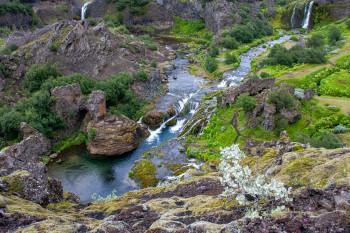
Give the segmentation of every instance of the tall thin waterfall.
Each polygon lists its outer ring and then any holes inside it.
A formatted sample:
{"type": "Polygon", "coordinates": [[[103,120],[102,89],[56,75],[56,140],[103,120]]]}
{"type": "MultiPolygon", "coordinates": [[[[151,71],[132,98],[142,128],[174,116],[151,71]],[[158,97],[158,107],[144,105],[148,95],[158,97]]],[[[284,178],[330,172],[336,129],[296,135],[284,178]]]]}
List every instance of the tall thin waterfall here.
{"type": "Polygon", "coordinates": [[[86,12],[89,4],[91,4],[91,2],[88,2],[84,3],[81,9],[81,20],[84,20],[85,18],[86,12]]]}
{"type": "Polygon", "coordinates": [[[295,27],[295,18],[297,6],[297,5],[296,3],[293,9],[293,12],[291,18],[291,28],[294,29],[295,27]]]}
{"type": "Polygon", "coordinates": [[[309,27],[311,16],[312,10],[314,2],[315,1],[312,1],[308,4],[306,4],[305,9],[304,18],[302,28],[306,29],[310,28],[309,27]]]}

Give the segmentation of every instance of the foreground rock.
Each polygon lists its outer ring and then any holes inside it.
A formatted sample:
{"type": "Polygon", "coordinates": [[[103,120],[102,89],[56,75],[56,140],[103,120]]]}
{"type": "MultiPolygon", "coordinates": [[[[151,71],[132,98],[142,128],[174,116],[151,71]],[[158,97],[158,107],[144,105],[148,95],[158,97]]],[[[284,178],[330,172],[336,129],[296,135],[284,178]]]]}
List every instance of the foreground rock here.
{"type": "Polygon", "coordinates": [[[91,155],[105,155],[107,156],[120,155],[136,149],[140,142],[148,135],[148,131],[143,128],[135,122],[124,116],[109,116],[103,120],[95,122],[96,121],[91,121],[88,125],[87,130],[89,135],[88,149],[91,155]]]}
{"type": "Polygon", "coordinates": [[[5,149],[0,152],[0,178],[1,190],[9,194],[16,194],[23,198],[40,204],[45,205],[51,202],[56,202],[62,200],[63,196],[62,186],[59,181],[47,177],[47,171],[45,166],[41,161],[41,156],[49,152],[50,147],[50,143],[45,137],[25,123],[22,123],[21,128],[23,133],[24,139],[20,142],[5,149]]]}
{"type": "MultiPolygon", "coordinates": [[[[348,165],[350,161],[350,148],[331,150],[310,148],[300,144],[291,142],[284,133],[278,142],[251,143],[246,151],[249,155],[241,162],[252,168],[253,175],[262,174],[269,178],[275,178],[292,188],[292,201],[284,205],[284,208],[275,208],[280,204],[273,201],[260,203],[259,218],[251,214],[251,209],[255,206],[245,205],[239,205],[237,201],[224,198],[220,196],[224,189],[220,182],[220,174],[212,171],[204,175],[200,174],[189,179],[182,180],[166,186],[144,189],[127,193],[120,197],[111,198],[97,201],[87,206],[83,206],[68,201],[48,205],[49,210],[15,196],[0,191],[0,207],[3,211],[0,223],[0,230],[15,232],[95,232],[152,233],[157,232],[176,233],[180,232],[189,233],[199,232],[222,233],[245,232],[259,232],[263,233],[276,232],[349,232],[350,228],[350,174],[348,165]]],[[[203,167],[203,172],[208,171],[203,167]]]]}

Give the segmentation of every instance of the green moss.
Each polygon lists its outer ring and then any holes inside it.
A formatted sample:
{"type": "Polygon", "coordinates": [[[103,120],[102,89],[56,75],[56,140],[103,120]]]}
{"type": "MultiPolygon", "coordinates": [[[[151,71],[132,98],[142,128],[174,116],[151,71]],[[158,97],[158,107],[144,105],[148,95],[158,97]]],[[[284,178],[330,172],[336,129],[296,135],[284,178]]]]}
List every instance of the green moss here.
{"type": "Polygon", "coordinates": [[[63,152],[63,151],[68,149],[73,146],[78,146],[86,143],[87,137],[87,135],[83,132],[79,132],[75,133],[62,140],[53,146],[53,151],[55,151],[57,153],[63,152]]]}
{"type": "Polygon", "coordinates": [[[7,184],[8,190],[11,193],[19,193],[23,192],[24,184],[24,179],[30,175],[30,174],[28,171],[24,170],[18,170],[5,177],[1,177],[1,180],[5,182],[7,184]]]}
{"type": "Polygon", "coordinates": [[[281,174],[287,176],[288,176],[288,180],[287,185],[295,187],[306,186],[310,185],[311,183],[311,177],[308,176],[308,171],[309,171],[320,162],[313,158],[305,157],[300,157],[290,162],[284,167],[282,169],[280,173],[281,174]]]}
{"type": "Polygon", "coordinates": [[[140,183],[141,187],[149,187],[154,186],[158,183],[158,179],[156,177],[156,168],[153,163],[148,160],[141,160],[137,162],[136,163],[132,170],[132,177],[138,181],[140,183]]]}

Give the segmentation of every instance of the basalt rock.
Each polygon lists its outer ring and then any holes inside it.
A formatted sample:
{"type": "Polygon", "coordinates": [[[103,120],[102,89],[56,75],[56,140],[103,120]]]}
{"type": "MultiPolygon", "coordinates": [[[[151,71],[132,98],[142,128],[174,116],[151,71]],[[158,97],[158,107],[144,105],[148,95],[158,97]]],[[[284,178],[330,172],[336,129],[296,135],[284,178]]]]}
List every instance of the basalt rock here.
{"type": "Polygon", "coordinates": [[[142,119],[143,123],[144,123],[152,128],[156,128],[162,124],[166,117],[166,114],[162,112],[156,111],[155,110],[147,113],[145,115],[142,119]]]}
{"type": "Polygon", "coordinates": [[[132,120],[124,116],[110,116],[100,121],[90,121],[87,127],[87,130],[90,135],[87,147],[91,155],[101,155],[110,156],[121,155],[125,153],[129,152],[137,148],[142,139],[148,136],[148,131],[140,125],[132,120]]]}
{"type": "Polygon", "coordinates": [[[86,107],[90,116],[93,121],[97,122],[104,119],[106,117],[107,113],[106,102],[105,97],[105,93],[101,91],[93,91],[89,96],[87,102],[86,107]]]}
{"type": "Polygon", "coordinates": [[[82,93],[79,84],[73,84],[71,85],[56,87],[51,90],[51,94],[55,99],[55,104],[54,109],[55,111],[65,121],[68,127],[68,128],[72,128],[77,125],[79,118],[79,112],[81,108],[82,100],[82,93]]]}
{"type": "Polygon", "coordinates": [[[265,79],[260,78],[262,79],[249,79],[242,84],[236,87],[233,87],[226,91],[223,96],[222,101],[222,106],[226,106],[235,103],[237,97],[242,94],[244,93],[248,93],[250,95],[256,95],[266,89],[271,89],[274,85],[275,80],[274,79],[264,78],[265,79]]]}
{"type": "Polygon", "coordinates": [[[10,36],[9,42],[19,46],[14,56],[23,60],[22,62],[27,68],[33,64],[44,63],[54,63],[60,72],[66,75],[77,73],[85,74],[94,79],[104,79],[114,74],[121,72],[135,72],[139,70],[141,62],[145,60],[150,60],[162,61],[166,60],[166,54],[163,54],[164,50],[160,47],[157,52],[148,49],[145,43],[134,38],[132,42],[128,37],[121,33],[113,33],[102,23],[93,27],[88,25],[87,21],[82,22],[76,21],[61,21],[50,25],[46,26],[33,32],[18,33],[10,36]],[[53,51],[52,46],[57,46],[53,51]]]}
{"type": "Polygon", "coordinates": [[[48,178],[46,168],[39,157],[49,152],[50,146],[49,139],[47,139],[37,131],[23,122],[21,125],[22,133],[24,137],[22,141],[7,148],[0,152],[0,176],[1,183],[3,183],[5,187],[5,191],[9,193],[15,193],[21,197],[43,205],[45,205],[51,202],[56,202],[62,200],[63,196],[63,192],[61,182],[48,178]]]}

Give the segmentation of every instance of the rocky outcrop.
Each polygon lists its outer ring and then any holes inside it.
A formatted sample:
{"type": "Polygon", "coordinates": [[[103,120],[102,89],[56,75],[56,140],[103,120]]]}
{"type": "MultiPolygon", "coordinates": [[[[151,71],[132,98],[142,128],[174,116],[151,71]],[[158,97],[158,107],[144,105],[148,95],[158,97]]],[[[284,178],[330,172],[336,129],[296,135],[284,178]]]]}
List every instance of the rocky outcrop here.
{"type": "Polygon", "coordinates": [[[100,121],[92,121],[88,123],[87,130],[89,135],[88,148],[90,154],[95,155],[101,155],[110,156],[121,155],[136,149],[140,142],[144,138],[148,135],[148,131],[135,122],[124,116],[110,116],[100,121]]]}
{"type": "Polygon", "coordinates": [[[322,14],[328,14],[331,18],[336,20],[344,18],[349,16],[350,14],[350,1],[348,0],[316,0],[315,3],[315,12],[320,11],[318,12],[322,12],[322,14]]]}
{"type": "Polygon", "coordinates": [[[215,112],[217,108],[218,104],[218,102],[217,97],[214,97],[210,99],[202,102],[199,107],[198,109],[191,119],[185,124],[182,130],[179,135],[181,137],[186,136],[190,134],[194,135],[198,135],[203,132],[204,129],[211,117],[215,112]]]}
{"type": "Polygon", "coordinates": [[[244,93],[248,93],[250,95],[256,95],[266,89],[270,89],[274,86],[275,80],[272,78],[261,78],[257,79],[249,79],[242,84],[236,87],[233,87],[229,89],[223,94],[221,106],[227,106],[232,104],[235,103],[237,97],[242,94],[244,93]]]}
{"type": "Polygon", "coordinates": [[[235,21],[234,17],[232,17],[232,12],[234,12],[234,5],[232,2],[224,0],[217,0],[213,1],[209,1],[206,5],[204,11],[204,16],[206,27],[216,34],[223,31],[225,27],[232,25],[235,21]]]}
{"type": "Polygon", "coordinates": [[[8,13],[7,13],[0,15],[0,27],[17,28],[25,28],[27,29],[31,27],[33,23],[33,18],[31,14],[22,12],[14,13],[10,12],[8,13]]]}
{"type": "Polygon", "coordinates": [[[24,139],[22,141],[7,148],[6,148],[0,152],[0,183],[2,183],[2,191],[11,194],[15,193],[23,198],[40,204],[45,205],[51,202],[56,202],[62,200],[63,196],[62,184],[59,181],[52,179],[47,176],[47,171],[45,166],[41,161],[41,156],[47,154],[50,148],[50,143],[45,137],[25,123],[21,123],[21,127],[24,139]]]}
{"type": "Polygon", "coordinates": [[[88,22],[70,21],[61,21],[37,30],[33,32],[19,33],[10,36],[9,42],[17,44],[19,47],[14,56],[21,60],[27,67],[33,64],[44,63],[49,63],[56,64],[57,68],[65,75],[69,75],[75,73],[80,73],[85,74],[95,79],[104,79],[111,75],[121,72],[135,72],[139,70],[141,62],[146,60],[165,61],[167,50],[163,51],[161,47],[158,52],[148,49],[145,43],[135,38],[131,38],[121,33],[112,33],[103,23],[93,27],[88,25],[88,22]]]}
{"type": "Polygon", "coordinates": [[[24,232],[38,229],[49,232],[119,232],[123,233],[164,232],[182,232],[186,233],[201,232],[221,233],[244,232],[348,232],[350,224],[349,210],[350,204],[350,193],[349,172],[346,166],[349,162],[350,152],[348,148],[329,150],[310,148],[300,144],[291,142],[284,133],[280,140],[274,142],[252,143],[247,151],[249,155],[241,162],[252,169],[252,175],[263,174],[269,178],[277,179],[292,189],[290,196],[292,200],[277,208],[281,204],[274,200],[252,204],[239,205],[235,199],[224,198],[220,194],[225,190],[220,181],[221,174],[217,172],[203,174],[165,186],[139,190],[127,193],[122,196],[97,201],[88,205],[78,205],[67,201],[49,205],[51,211],[17,197],[0,194],[0,208],[2,208],[0,229],[15,231],[20,228],[24,232]],[[251,209],[260,206],[255,213],[261,215],[257,217],[251,214],[251,209]],[[260,151],[256,154],[249,152],[260,151]]]}
{"type": "Polygon", "coordinates": [[[106,117],[107,113],[106,102],[105,97],[105,93],[101,91],[93,91],[89,96],[87,102],[86,107],[90,116],[93,121],[97,122],[104,119],[106,117]]]}
{"type": "Polygon", "coordinates": [[[77,125],[79,118],[79,112],[82,107],[82,93],[79,84],[74,84],[70,85],[57,87],[51,90],[51,95],[54,97],[55,101],[54,109],[57,114],[64,120],[69,128],[73,128],[77,125]]]}

